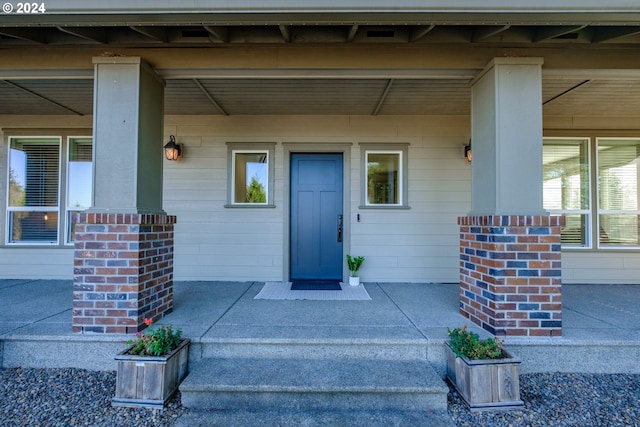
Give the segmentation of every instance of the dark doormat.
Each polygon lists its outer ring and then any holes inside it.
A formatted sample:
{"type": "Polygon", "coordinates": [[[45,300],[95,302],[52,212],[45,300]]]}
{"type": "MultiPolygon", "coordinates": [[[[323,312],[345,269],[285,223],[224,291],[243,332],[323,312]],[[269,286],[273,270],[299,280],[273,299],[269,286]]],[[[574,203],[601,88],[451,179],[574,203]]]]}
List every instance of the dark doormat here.
{"type": "Polygon", "coordinates": [[[338,280],[292,280],[291,290],[325,290],[340,291],[341,287],[338,280]]]}

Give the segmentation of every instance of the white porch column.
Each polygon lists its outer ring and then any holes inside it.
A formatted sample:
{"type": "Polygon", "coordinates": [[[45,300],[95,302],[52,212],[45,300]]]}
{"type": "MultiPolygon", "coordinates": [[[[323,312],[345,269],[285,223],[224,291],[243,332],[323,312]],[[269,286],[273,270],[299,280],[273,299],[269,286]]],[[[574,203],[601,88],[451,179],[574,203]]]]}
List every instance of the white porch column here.
{"type": "Polygon", "coordinates": [[[472,169],[472,202],[471,215],[537,215],[544,214],[542,199],[542,86],[541,74],[542,58],[495,58],[472,84],[472,139],[471,144],[473,156],[472,169]]]}

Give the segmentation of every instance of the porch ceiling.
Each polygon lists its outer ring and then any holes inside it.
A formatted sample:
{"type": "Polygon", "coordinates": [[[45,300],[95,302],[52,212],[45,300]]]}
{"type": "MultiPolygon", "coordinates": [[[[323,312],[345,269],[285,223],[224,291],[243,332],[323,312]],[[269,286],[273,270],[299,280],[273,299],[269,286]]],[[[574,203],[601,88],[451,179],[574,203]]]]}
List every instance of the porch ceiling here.
{"type": "MultiPolygon", "coordinates": [[[[473,13],[439,13],[431,12],[409,13],[218,13],[110,14],[102,10],[88,10],[84,13],[38,14],[0,14],[0,51],[21,49],[96,48],[106,52],[120,48],[140,49],[192,47],[197,48],[232,49],[239,46],[359,46],[366,50],[369,46],[410,47],[473,47],[514,49],[539,48],[600,51],[604,48],[627,49],[629,55],[636,55],[640,42],[640,14],[637,9],[608,11],[604,6],[597,11],[573,12],[552,9],[543,13],[524,11],[473,13]]],[[[274,69],[274,75],[243,75],[241,70],[220,75],[214,71],[197,73],[157,71],[166,81],[165,114],[214,115],[306,114],[333,115],[467,115],[470,111],[470,82],[480,69],[462,73],[449,70],[438,76],[364,72],[350,76],[345,73],[327,77],[321,73],[293,77],[274,69]]],[[[580,75],[546,74],[543,81],[544,113],[550,115],[640,116],[640,72],[620,79],[610,74],[580,75]]],[[[88,115],[92,113],[93,74],[88,70],[77,75],[51,76],[45,72],[21,76],[20,72],[0,71],[0,114],[20,115],[69,114],[88,115]]]]}
{"type": "MultiPolygon", "coordinates": [[[[470,111],[470,78],[331,78],[217,78],[168,78],[165,93],[165,113],[172,115],[287,115],[306,114],[329,115],[468,115],[470,111]]],[[[594,78],[576,77],[572,78],[552,77],[543,79],[543,110],[545,115],[640,116],[640,79],[619,79],[598,76],[594,78]]],[[[89,78],[57,79],[38,78],[34,79],[0,79],[0,115],[91,115],[93,107],[93,80],[89,78]]]]}

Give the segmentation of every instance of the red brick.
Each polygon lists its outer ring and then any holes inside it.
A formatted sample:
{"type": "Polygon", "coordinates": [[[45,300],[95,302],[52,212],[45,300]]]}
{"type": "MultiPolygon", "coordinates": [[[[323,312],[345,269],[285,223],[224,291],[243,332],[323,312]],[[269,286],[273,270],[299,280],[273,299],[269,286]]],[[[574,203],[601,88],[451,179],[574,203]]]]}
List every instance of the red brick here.
{"type": "Polygon", "coordinates": [[[506,330],[506,335],[509,336],[525,336],[529,335],[526,333],[529,332],[525,329],[519,329],[511,328],[506,330]]]}

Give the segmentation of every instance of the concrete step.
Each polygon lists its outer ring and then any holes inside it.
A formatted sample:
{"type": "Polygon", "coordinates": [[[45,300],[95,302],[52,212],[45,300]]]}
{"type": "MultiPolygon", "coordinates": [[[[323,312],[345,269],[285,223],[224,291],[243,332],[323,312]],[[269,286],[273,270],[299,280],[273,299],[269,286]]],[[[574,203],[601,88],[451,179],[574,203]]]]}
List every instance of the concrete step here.
{"type": "Polygon", "coordinates": [[[329,359],[348,358],[422,360],[427,359],[428,347],[433,343],[414,328],[403,327],[327,326],[264,327],[247,325],[232,325],[223,327],[213,327],[199,341],[201,348],[201,358],[281,358],[325,358],[329,359]]]}
{"type": "Polygon", "coordinates": [[[213,410],[240,411],[244,410],[341,411],[356,409],[363,411],[379,410],[386,411],[446,411],[448,387],[427,361],[408,360],[306,359],[226,358],[222,359],[204,359],[193,366],[189,374],[180,387],[184,407],[200,410],[213,410]]]}
{"type": "Polygon", "coordinates": [[[328,426],[370,427],[417,426],[440,427],[455,427],[454,423],[446,411],[384,411],[380,410],[362,411],[358,410],[336,411],[282,411],[278,410],[252,411],[236,411],[191,410],[176,420],[173,427],[209,427],[213,426],[236,427],[257,427],[290,426],[305,427],[328,426]]]}

